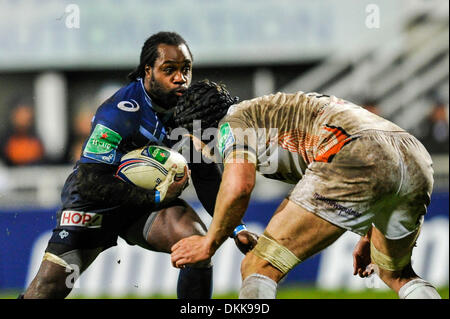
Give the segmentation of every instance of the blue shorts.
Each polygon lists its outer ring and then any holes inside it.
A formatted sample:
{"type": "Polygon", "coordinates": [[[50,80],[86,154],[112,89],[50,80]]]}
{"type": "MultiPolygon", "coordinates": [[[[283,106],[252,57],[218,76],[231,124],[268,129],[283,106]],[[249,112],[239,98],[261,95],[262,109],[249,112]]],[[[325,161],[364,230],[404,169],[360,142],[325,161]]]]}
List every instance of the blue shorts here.
{"type": "Polygon", "coordinates": [[[135,208],[131,209],[121,208],[83,210],[62,208],[57,213],[57,224],[50,239],[46,251],[56,255],[60,255],[71,250],[87,250],[101,248],[104,250],[117,245],[117,240],[119,236],[132,245],[139,244],[145,245],[144,227],[148,229],[159,211],[165,208],[180,205],[185,205],[185,202],[180,199],[176,199],[168,204],[163,205],[159,205],[150,209],[140,208],[138,213],[135,208]],[[138,228],[135,224],[140,223],[138,228]]]}

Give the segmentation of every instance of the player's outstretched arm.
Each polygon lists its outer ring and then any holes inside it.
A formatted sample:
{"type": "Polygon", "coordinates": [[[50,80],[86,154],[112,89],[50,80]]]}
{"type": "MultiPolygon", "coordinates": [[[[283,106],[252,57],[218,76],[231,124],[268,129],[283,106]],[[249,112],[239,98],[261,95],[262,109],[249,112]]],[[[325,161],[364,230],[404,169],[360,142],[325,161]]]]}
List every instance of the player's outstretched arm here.
{"type": "MultiPolygon", "coordinates": [[[[191,177],[198,197],[203,206],[210,215],[213,216],[217,196],[219,191],[222,178],[222,174],[218,164],[214,163],[191,163],[189,166],[192,172],[191,177]]],[[[240,226],[238,232],[233,233],[233,238],[238,249],[244,254],[251,250],[256,244],[258,239],[258,235],[247,230],[244,226],[243,220],[239,222],[240,226]]],[[[192,146],[191,149],[195,150],[192,146]]]]}
{"type": "Polygon", "coordinates": [[[222,182],[219,190],[213,219],[211,223],[210,227],[206,236],[210,239],[215,251],[224,242],[226,238],[232,234],[235,227],[241,222],[249,203],[251,194],[255,185],[256,169],[255,164],[246,161],[239,163],[230,162],[225,164],[222,182]]]}
{"type": "Polygon", "coordinates": [[[226,163],[217,199],[213,218],[210,227],[206,236],[194,236],[183,239],[172,246],[172,264],[176,267],[181,267],[187,264],[192,264],[211,257],[224,241],[227,237],[231,235],[234,229],[241,221],[249,204],[251,193],[255,184],[256,167],[254,163],[245,162],[243,163],[226,163]]]}

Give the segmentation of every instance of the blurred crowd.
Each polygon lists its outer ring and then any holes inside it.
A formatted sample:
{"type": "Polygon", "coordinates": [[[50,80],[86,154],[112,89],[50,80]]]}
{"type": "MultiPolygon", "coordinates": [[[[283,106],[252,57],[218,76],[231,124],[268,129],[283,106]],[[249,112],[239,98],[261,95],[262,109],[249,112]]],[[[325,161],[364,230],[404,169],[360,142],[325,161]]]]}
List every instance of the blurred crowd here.
{"type": "Polygon", "coordinates": [[[38,164],[42,164],[46,162],[45,157],[45,150],[42,141],[37,134],[35,128],[34,113],[34,109],[30,99],[18,98],[14,98],[8,106],[9,112],[9,118],[6,124],[6,129],[0,141],[0,146],[1,158],[6,165],[11,166],[21,166],[38,164]]]}
{"type": "MultiPolygon", "coordinates": [[[[431,154],[449,154],[449,105],[441,98],[435,94],[430,98],[431,104],[423,106],[428,108],[427,114],[419,124],[417,130],[411,133],[417,137],[424,145],[431,154]]],[[[375,114],[382,116],[380,109],[377,105],[377,101],[370,99],[366,99],[362,104],[364,108],[375,114]]]]}
{"type": "Polygon", "coordinates": [[[88,135],[89,137],[91,120],[94,114],[95,108],[99,105],[93,105],[89,107],[83,105],[76,108],[69,116],[70,123],[69,127],[70,131],[68,137],[66,149],[61,152],[60,158],[50,160],[46,153],[44,144],[36,129],[36,122],[35,111],[32,99],[24,100],[15,99],[8,107],[9,111],[9,120],[5,124],[6,129],[3,130],[0,143],[0,164],[10,167],[40,165],[49,165],[74,164],[81,155],[82,146],[88,135]]]}
{"type": "MultiPolygon", "coordinates": [[[[429,100],[433,102],[426,106],[423,106],[428,108],[426,115],[412,134],[416,136],[423,144],[431,154],[448,154],[449,150],[449,130],[448,107],[448,103],[436,95],[435,95],[429,100]]],[[[378,115],[382,116],[379,108],[375,100],[368,99],[363,102],[363,107],[367,110],[378,115]]]]}
{"type": "Polygon", "coordinates": [[[420,125],[422,132],[422,136],[419,137],[430,152],[431,153],[437,153],[441,154],[449,152],[449,105],[439,98],[435,98],[434,103],[430,106],[428,116],[424,119],[420,125]]]}

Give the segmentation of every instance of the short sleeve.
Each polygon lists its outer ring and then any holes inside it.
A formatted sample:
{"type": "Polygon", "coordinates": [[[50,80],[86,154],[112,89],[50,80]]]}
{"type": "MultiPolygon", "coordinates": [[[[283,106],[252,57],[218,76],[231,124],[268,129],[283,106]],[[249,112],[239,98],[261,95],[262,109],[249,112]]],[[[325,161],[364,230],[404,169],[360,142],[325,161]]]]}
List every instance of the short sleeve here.
{"type": "Polygon", "coordinates": [[[255,129],[246,127],[235,122],[224,122],[219,126],[218,139],[218,143],[217,145],[220,156],[224,163],[242,160],[243,159],[256,164],[257,158],[257,133],[255,129]]]}

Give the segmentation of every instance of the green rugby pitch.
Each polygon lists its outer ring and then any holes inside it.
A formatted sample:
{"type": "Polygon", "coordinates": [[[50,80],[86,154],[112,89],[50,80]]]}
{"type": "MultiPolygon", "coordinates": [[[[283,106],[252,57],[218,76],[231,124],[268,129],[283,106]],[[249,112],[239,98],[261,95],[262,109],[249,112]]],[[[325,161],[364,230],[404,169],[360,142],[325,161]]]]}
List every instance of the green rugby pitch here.
{"type": "MultiPolygon", "coordinates": [[[[385,290],[369,289],[361,291],[335,290],[327,290],[310,287],[284,287],[279,290],[277,296],[278,299],[398,299],[397,295],[393,292],[389,290],[385,290]]],[[[175,299],[176,295],[152,295],[144,298],[131,295],[129,296],[124,296],[123,299],[175,299]]],[[[0,291],[0,299],[14,299],[18,297],[19,292],[11,291],[0,291]]],[[[237,291],[232,293],[224,294],[213,294],[213,299],[237,299],[238,295],[237,291]]],[[[449,287],[440,287],[438,290],[443,299],[449,299],[449,287]]],[[[117,297],[106,296],[102,296],[98,299],[108,299],[112,298],[117,299],[117,297]]],[[[77,296],[77,299],[85,299],[81,296],[77,296]]]]}

